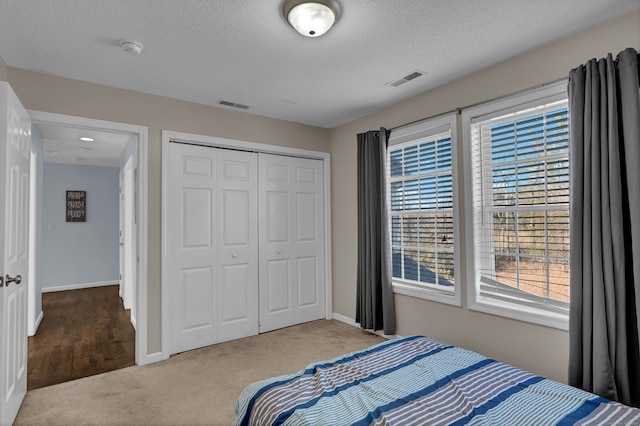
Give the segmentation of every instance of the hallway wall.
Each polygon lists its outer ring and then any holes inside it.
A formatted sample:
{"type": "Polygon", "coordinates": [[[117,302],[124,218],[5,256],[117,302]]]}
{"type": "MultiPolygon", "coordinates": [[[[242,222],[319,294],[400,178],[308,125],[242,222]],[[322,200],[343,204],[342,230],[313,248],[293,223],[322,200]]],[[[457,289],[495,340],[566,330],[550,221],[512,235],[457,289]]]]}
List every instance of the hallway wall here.
{"type": "Polygon", "coordinates": [[[44,292],[64,289],[70,286],[77,288],[118,282],[119,270],[119,248],[118,244],[119,216],[119,168],[44,163],[44,170],[42,279],[42,288],[44,292]],[[86,191],[86,222],[66,222],[66,190],[79,190],[86,191]]]}

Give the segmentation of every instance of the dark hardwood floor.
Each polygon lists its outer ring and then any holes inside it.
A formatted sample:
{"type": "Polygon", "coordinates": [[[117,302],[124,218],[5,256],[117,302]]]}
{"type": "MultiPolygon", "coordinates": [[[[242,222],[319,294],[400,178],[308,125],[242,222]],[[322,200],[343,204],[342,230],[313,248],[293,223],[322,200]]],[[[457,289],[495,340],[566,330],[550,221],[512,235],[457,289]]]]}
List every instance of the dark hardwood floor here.
{"type": "Polygon", "coordinates": [[[118,285],[48,293],[43,293],[42,302],[44,317],[35,336],[28,339],[28,366],[27,389],[31,390],[133,365],[135,361],[135,332],[130,321],[130,311],[123,309],[121,300],[118,294],[118,285]]]}

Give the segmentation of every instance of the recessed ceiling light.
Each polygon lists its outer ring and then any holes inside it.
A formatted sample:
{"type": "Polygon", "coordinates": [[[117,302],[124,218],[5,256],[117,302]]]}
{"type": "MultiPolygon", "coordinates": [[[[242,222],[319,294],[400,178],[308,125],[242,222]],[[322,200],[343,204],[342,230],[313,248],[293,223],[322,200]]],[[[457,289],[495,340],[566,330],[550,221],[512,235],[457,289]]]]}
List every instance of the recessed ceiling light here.
{"type": "Polygon", "coordinates": [[[89,137],[80,137],[79,139],[86,142],[92,142],[96,139],[89,137]]]}
{"type": "Polygon", "coordinates": [[[82,158],[74,157],[73,156],[72,161],[77,162],[81,161],[84,159],[82,158]]]}

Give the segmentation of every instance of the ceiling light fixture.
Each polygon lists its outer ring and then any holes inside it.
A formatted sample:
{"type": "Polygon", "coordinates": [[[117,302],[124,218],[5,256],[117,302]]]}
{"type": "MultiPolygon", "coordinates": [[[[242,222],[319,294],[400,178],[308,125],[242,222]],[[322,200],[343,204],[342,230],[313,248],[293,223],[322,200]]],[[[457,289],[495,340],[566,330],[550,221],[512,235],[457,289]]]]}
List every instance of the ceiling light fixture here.
{"type": "Polygon", "coordinates": [[[308,37],[317,37],[322,35],[327,32],[340,17],[340,6],[336,0],[315,0],[311,1],[299,0],[285,0],[282,6],[282,13],[291,26],[301,34],[308,37]]]}
{"type": "Polygon", "coordinates": [[[96,139],[89,137],[83,137],[85,136],[79,138],[79,139],[86,142],[92,142],[96,139]]]}

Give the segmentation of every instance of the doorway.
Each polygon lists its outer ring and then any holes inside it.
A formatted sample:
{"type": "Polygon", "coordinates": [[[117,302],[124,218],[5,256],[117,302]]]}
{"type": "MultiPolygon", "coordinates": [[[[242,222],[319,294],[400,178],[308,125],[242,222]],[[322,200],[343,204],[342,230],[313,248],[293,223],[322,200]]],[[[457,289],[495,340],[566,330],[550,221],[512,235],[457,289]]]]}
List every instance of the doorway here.
{"type": "MultiPolygon", "coordinates": [[[[128,144],[129,155],[123,158],[123,165],[117,164],[118,170],[126,170],[128,195],[126,208],[132,218],[127,226],[129,230],[127,267],[130,277],[130,286],[126,293],[127,310],[132,313],[131,322],[136,329],[133,350],[135,363],[141,365],[149,362],[147,352],[146,303],[147,239],[146,235],[147,205],[146,193],[147,169],[147,131],[146,127],[33,111],[29,111],[35,126],[55,126],[66,131],[73,131],[85,134],[106,134],[119,135],[135,142],[128,144]]],[[[43,232],[54,231],[56,226],[42,222],[42,198],[34,195],[32,221],[36,230],[32,235],[35,249],[30,256],[35,269],[34,280],[30,280],[29,285],[30,296],[28,310],[29,334],[34,335],[43,319],[43,300],[54,293],[47,293],[49,289],[43,288],[44,280],[42,272],[43,249],[42,236],[43,232]]],[[[33,168],[36,182],[43,182],[43,166],[47,156],[60,154],[55,149],[42,146],[40,152],[35,153],[34,158],[40,157],[40,164],[33,168]]],[[[99,291],[110,293],[110,287],[115,289],[115,294],[119,301],[118,275],[116,269],[116,277],[99,282],[89,281],[90,286],[99,291]]],[[[72,285],[67,288],[56,288],[60,294],[89,290],[86,285],[72,285]]],[[[86,155],[89,150],[79,150],[75,162],[82,164],[81,156],[86,155]]],[[[114,191],[118,191],[117,174],[114,191]]],[[[86,295],[78,295],[80,300],[84,300],[86,295]]],[[[118,239],[116,235],[114,245],[118,246],[118,239]]],[[[95,145],[89,149],[94,151],[95,145]]],[[[124,312],[125,306],[120,307],[124,312]]],[[[116,223],[118,214],[116,209],[116,223]]]]}
{"type": "Polygon", "coordinates": [[[113,285],[43,293],[42,301],[44,317],[36,334],[28,339],[27,390],[32,390],[135,365],[135,332],[130,320],[130,310],[125,310],[118,293],[118,283],[113,285]]]}

